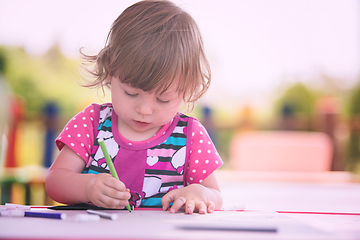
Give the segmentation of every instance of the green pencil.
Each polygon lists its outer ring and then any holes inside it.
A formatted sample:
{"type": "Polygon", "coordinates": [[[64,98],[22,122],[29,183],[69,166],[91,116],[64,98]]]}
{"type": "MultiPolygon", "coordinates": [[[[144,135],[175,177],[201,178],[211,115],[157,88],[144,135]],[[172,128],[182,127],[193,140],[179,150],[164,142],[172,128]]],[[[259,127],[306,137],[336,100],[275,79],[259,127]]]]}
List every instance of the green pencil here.
{"type": "MultiPolygon", "coordinates": [[[[110,157],[106,147],[103,139],[102,138],[98,140],[98,142],[101,148],[105,158],[107,164],[110,170],[111,175],[117,179],[119,180],[119,178],[116,171],[112,161],[110,157]]],[[[127,210],[129,210],[131,213],[131,208],[129,204],[126,206],[127,210]]]]}

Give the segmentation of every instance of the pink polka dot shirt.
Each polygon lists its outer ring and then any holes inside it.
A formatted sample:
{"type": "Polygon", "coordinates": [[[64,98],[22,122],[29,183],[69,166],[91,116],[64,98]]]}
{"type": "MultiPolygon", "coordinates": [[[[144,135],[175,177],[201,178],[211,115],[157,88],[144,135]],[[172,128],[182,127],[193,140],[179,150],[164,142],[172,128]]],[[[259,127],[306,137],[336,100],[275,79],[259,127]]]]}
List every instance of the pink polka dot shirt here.
{"type": "MultiPolygon", "coordinates": [[[[223,162],[203,125],[195,118],[193,123],[191,147],[188,164],[185,175],[187,184],[200,183],[205,179],[223,164],[223,162]]],[[[95,136],[94,135],[94,124],[93,122],[95,113],[94,110],[93,105],[89,105],[70,120],[58,137],[55,142],[59,150],[60,150],[66,145],[79,155],[85,162],[87,164],[89,160],[92,147],[94,143],[95,136]]],[[[153,140],[162,135],[164,131],[166,131],[170,124],[170,123],[163,126],[156,135],[147,141],[153,140]]],[[[127,140],[129,144],[136,144],[138,143],[127,140]]],[[[119,132],[121,139],[126,140],[119,132]]],[[[140,144],[143,142],[137,142],[140,144]]]]}

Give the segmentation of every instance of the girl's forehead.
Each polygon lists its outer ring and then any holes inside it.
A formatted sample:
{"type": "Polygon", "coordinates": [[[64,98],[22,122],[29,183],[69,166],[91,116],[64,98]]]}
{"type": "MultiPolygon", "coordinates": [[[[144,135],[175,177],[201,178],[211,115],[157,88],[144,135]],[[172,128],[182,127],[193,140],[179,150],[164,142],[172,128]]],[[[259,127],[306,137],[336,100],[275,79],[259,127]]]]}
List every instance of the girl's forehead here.
{"type": "Polygon", "coordinates": [[[145,87],[143,90],[146,88],[150,89],[146,91],[151,92],[161,95],[168,94],[174,94],[175,92],[179,92],[179,82],[180,84],[179,78],[165,78],[167,79],[163,79],[157,84],[150,84],[146,86],[145,87]]]}
{"type": "Polygon", "coordinates": [[[179,85],[178,81],[174,81],[170,83],[171,84],[166,85],[161,88],[159,88],[159,92],[163,93],[167,93],[171,92],[169,93],[173,92],[171,93],[178,91],[179,85]]]}
{"type": "Polygon", "coordinates": [[[173,85],[171,85],[168,87],[156,89],[149,91],[148,92],[152,94],[159,95],[157,96],[170,97],[176,95],[174,94],[178,95],[179,94],[178,87],[173,85]]]}
{"type": "Polygon", "coordinates": [[[134,85],[134,84],[123,82],[120,81],[120,83],[130,88],[137,89],[145,92],[157,94],[155,95],[171,95],[176,93],[179,92],[179,86],[177,81],[176,81],[164,86],[153,87],[153,88],[149,90],[145,90],[139,87],[135,86],[134,85]]]}

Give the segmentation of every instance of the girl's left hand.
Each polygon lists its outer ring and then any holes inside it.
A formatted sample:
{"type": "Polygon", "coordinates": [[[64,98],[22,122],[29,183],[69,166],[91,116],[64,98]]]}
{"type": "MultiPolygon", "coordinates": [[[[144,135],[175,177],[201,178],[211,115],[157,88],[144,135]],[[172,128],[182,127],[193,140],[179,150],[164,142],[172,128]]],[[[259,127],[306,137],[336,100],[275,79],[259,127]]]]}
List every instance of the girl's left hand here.
{"type": "Polygon", "coordinates": [[[215,189],[208,188],[200,184],[192,184],[183,188],[172,190],[162,197],[161,202],[164,210],[167,210],[170,206],[171,201],[173,204],[170,209],[170,213],[175,213],[182,208],[186,214],[191,214],[197,212],[201,214],[212,213],[215,209],[215,205],[213,201],[209,200],[209,196],[213,195],[212,191],[218,191],[215,189]]]}

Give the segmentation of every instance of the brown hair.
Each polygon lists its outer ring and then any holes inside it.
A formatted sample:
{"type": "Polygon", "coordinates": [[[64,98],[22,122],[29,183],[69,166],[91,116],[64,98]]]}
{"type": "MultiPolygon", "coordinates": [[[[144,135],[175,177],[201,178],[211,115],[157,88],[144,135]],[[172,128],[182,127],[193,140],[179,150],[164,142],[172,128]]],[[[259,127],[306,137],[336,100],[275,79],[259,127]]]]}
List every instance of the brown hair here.
{"type": "Polygon", "coordinates": [[[83,86],[90,87],[107,85],[108,77],[118,77],[122,82],[145,91],[154,91],[161,92],[166,91],[169,86],[174,83],[178,85],[177,91],[181,93],[184,101],[192,104],[206,92],[210,84],[211,78],[210,66],[204,53],[202,38],[196,22],[189,14],[169,1],[141,1],[129,7],[115,20],[108,35],[105,47],[96,56],[82,55],[88,62],[95,64],[93,69],[87,71],[97,79],[83,86]]]}

